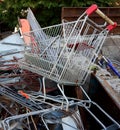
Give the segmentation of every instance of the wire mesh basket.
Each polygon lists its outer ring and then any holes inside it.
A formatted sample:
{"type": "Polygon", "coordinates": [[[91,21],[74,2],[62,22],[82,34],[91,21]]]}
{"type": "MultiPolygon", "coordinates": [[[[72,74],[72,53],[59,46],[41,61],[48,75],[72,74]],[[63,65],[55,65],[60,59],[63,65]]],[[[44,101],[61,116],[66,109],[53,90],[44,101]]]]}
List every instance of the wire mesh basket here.
{"type": "MultiPolygon", "coordinates": [[[[115,27],[116,23],[112,22],[107,16],[107,20],[103,15],[97,7],[96,5],[93,5],[87,9],[76,21],[68,22],[69,21],[64,21],[60,24],[47,27],[43,28],[37,26],[37,30],[34,30],[30,32],[23,34],[23,35],[27,36],[29,40],[30,38],[29,45],[29,46],[25,48],[25,50],[24,59],[20,61],[19,62],[20,67],[39,74],[55,81],[62,84],[83,84],[87,77],[89,73],[91,64],[95,61],[96,56],[99,52],[109,31],[115,27]],[[93,11],[95,11],[107,21],[107,22],[111,24],[106,26],[107,25],[102,26],[98,25],[89,18],[88,17],[93,11]]],[[[34,22],[34,24],[39,24],[34,22]]]]}

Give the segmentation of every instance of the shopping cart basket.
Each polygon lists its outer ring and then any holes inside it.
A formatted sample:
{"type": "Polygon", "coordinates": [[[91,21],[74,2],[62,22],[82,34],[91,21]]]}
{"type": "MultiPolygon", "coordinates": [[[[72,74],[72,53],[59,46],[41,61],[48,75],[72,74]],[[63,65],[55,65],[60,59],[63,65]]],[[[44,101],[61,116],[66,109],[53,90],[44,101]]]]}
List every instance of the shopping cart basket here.
{"type": "Polygon", "coordinates": [[[109,31],[116,27],[117,24],[110,19],[105,15],[98,9],[97,5],[93,5],[87,9],[76,21],[68,22],[63,22],[60,24],[43,28],[38,28],[40,29],[34,30],[23,35],[30,37],[30,46],[26,47],[25,50],[24,59],[20,60],[19,63],[20,67],[41,75],[45,77],[53,80],[59,83],[64,84],[83,84],[87,77],[90,71],[90,67],[93,62],[94,62],[96,58],[96,54],[98,54],[109,31]],[[101,26],[96,23],[89,18],[89,17],[94,11],[104,19],[106,24],[103,25],[105,26],[101,26]]]}

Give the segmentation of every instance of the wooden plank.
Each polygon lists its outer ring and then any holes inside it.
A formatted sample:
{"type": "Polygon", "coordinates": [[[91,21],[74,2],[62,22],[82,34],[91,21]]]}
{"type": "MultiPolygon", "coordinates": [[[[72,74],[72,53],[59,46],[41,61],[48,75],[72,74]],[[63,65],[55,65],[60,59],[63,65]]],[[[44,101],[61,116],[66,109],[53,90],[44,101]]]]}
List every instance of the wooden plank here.
{"type": "Polygon", "coordinates": [[[112,85],[111,87],[108,82],[106,81],[108,80],[106,80],[100,76],[101,77],[96,76],[97,80],[99,81],[103,88],[113,101],[120,110],[120,96],[116,91],[112,89],[112,85]]]}

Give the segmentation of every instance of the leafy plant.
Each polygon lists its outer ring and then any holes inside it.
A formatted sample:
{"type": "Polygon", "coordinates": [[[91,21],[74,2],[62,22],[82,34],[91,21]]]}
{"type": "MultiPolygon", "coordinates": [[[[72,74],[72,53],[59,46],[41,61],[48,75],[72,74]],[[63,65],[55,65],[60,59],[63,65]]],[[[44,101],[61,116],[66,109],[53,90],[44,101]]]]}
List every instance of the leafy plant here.
{"type": "Polygon", "coordinates": [[[29,6],[33,11],[35,15],[41,26],[46,26],[58,23],[60,23],[61,19],[61,8],[64,7],[84,7],[89,6],[94,3],[95,3],[99,6],[108,6],[115,5],[114,3],[120,0],[34,0],[36,1],[28,0],[2,0],[4,1],[0,3],[0,21],[7,24],[10,29],[13,29],[17,24],[18,23],[17,18],[18,16],[23,18],[26,17],[26,11],[29,6]]]}

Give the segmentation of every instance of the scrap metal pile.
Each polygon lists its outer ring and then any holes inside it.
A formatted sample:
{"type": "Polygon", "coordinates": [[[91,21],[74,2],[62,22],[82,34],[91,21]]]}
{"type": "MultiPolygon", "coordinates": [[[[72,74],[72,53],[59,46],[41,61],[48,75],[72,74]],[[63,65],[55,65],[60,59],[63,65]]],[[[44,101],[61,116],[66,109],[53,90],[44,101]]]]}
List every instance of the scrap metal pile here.
{"type": "MultiPolygon", "coordinates": [[[[103,46],[101,50],[102,55],[103,55],[101,59],[102,63],[101,61],[101,66],[102,68],[107,70],[107,73],[105,72],[102,74],[105,75],[103,77],[108,83],[116,93],[118,93],[119,96],[120,92],[120,59],[119,55],[120,51],[119,45],[120,47],[119,43],[120,43],[119,41],[120,39],[119,39],[120,37],[116,35],[117,36],[109,36],[106,40],[106,41],[103,46]],[[105,76],[106,74],[109,76],[105,76]]],[[[100,72],[99,75],[100,77],[100,72]]]]}
{"type": "Polygon", "coordinates": [[[111,127],[120,128],[120,124],[104,111],[101,107],[91,100],[85,91],[82,86],[85,82],[88,75],[90,71],[90,66],[94,63],[107,35],[109,31],[116,27],[116,23],[115,23],[106,16],[98,9],[96,5],[93,5],[87,9],[83,15],[78,18],[78,20],[70,22],[65,21],[61,24],[48,27],[44,28],[41,28],[33,14],[30,8],[28,10],[27,19],[20,19],[19,22],[21,26],[20,30],[21,36],[18,32],[7,38],[0,41],[0,43],[4,49],[0,54],[0,120],[0,129],[7,130],[32,130],[30,129],[39,130],[84,130],[86,127],[83,122],[81,109],[84,109],[95,121],[101,129],[107,129],[111,127]],[[104,24],[103,26],[98,25],[88,18],[93,12],[97,13],[110,24],[108,25],[104,24]],[[65,92],[65,87],[77,87],[79,91],[81,91],[84,98],[79,99],[78,97],[67,96],[67,92],[65,92]],[[109,122],[102,122],[99,118],[91,109],[91,107],[95,107],[109,122]],[[24,21],[28,27],[28,32],[23,32],[24,21]]]}

